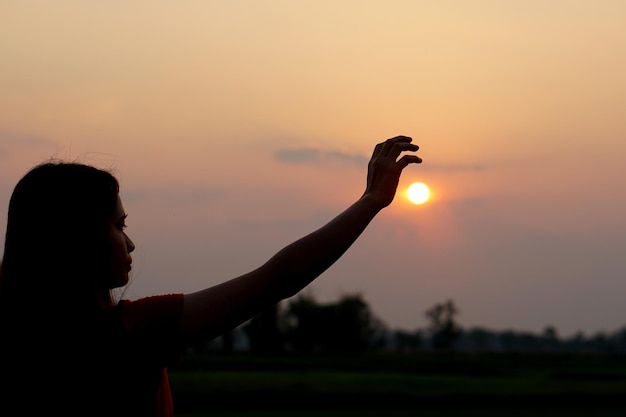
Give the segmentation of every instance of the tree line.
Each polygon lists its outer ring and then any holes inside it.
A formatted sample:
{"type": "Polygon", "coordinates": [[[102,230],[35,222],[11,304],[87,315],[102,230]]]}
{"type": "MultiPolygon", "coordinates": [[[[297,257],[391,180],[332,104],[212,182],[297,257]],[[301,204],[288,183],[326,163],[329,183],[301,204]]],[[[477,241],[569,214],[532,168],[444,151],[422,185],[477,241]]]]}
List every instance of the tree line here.
{"type": "Polygon", "coordinates": [[[626,354],[626,326],[612,333],[599,333],[589,336],[579,333],[570,337],[560,337],[555,326],[547,326],[539,333],[512,330],[496,331],[481,327],[463,328],[458,319],[460,312],[453,300],[440,301],[423,312],[428,325],[410,331],[390,328],[374,315],[368,303],[360,294],[344,295],[337,302],[321,303],[309,294],[300,294],[292,299],[279,303],[230,332],[205,345],[199,346],[195,350],[218,350],[229,352],[236,350],[245,350],[253,353],[269,355],[287,352],[304,353],[326,353],[357,354],[367,351],[388,351],[403,352],[436,351],[521,352],[587,353],[626,354]]]}

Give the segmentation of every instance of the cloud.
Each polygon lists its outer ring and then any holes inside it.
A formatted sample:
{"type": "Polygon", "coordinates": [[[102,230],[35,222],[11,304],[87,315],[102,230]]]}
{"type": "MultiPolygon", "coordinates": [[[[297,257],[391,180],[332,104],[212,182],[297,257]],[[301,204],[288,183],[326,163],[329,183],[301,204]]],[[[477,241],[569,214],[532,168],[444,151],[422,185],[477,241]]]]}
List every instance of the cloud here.
{"type": "Polygon", "coordinates": [[[450,173],[461,172],[480,172],[485,170],[488,168],[484,165],[479,164],[465,165],[461,164],[449,165],[437,165],[423,164],[421,169],[433,171],[450,172],[450,173]]]}
{"type": "Polygon", "coordinates": [[[6,157],[9,153],[8,148],[31,148],[48,147],[56,144],[51,140],[37,136],[2,130],[0,130],[0,157],[6,157]]]}
{"type": "Polygon", "coordinates": [[[350,154],[338,150],[328,149],[321,149],[310,147],[301,147],[299,148],[279,149],[274,153],[274,157],[281,162],[300,164],[316,164],[328,162],[335,162],[348,163],[354,165],[362,166],[368,162],[368,159],[362,155],[358,154],[350,154]]]}
{"type": "Polygon", "coordinates": [[[178,205],[190,204],[190,205],[207,203],[224,197],[227,193],[223,189],[199,186],[179,186],[174,188],[162,189],[143,188],[123,189],[122,192],[125,201],[132,202],[145,202],[153,204],[156,203],[163,205],[173,204],[178,205]]]}
{"type": "MultiPolygon", "coordinates": [[[[345,163],[362,167],[368,163],[369,158],[359,154],[353,154],[334,149],[328,149],[312,146],[300,147],[283,148],[274,152],[274,158],[281,162],[295,164],[319,164],[331,162],[336,162],[345,163]]],[[[473,172],[481,172],[486,170],[488,166],[481,164],[463,164],[441,165],[426,163],[419,169],[431,171],[454,173],[473,172]]]]}
{"type": "Polygon", "coordinates": [[[54,144],[54,142],[48,139],[37,136],[2,130],[0,130],[0,144],[6,145],[7,144],[14,145],[33,146],[31,147],[54,144]]]}

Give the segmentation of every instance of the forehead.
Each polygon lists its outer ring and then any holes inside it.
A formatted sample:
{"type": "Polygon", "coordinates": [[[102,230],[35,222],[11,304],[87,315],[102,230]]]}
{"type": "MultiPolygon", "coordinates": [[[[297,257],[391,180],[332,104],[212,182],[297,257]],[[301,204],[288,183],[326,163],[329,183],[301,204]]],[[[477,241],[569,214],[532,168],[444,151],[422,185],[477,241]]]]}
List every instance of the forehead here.
{"type": "Polygon", "coordinates": [[[117,197],[116,206],[114,212],[114,217],[121,217],[125,216],[125,210],[123,204],[119,195],[117,197]]]}

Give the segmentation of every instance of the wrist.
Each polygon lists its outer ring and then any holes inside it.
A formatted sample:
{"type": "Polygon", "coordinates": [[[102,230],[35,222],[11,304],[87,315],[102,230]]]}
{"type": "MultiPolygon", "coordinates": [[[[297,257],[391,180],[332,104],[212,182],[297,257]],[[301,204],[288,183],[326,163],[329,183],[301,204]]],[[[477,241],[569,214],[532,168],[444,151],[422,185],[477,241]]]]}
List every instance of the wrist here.
{"type": "Polygon", "coordinates": [[[365,192],[361,197],[358,202],[363,206],[365,210],[369,211],[373,215],[375,215],[389,204],[385,201],[380,200],[382,199],[376,197],[370,193],[365,192]]]}

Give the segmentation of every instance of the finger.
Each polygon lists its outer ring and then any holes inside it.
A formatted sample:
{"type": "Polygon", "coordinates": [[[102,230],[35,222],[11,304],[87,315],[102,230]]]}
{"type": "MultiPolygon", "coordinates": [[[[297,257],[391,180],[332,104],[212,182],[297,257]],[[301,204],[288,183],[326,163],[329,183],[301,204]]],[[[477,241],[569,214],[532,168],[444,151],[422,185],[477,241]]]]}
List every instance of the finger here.
{"type": "Polygon", "coordinates": [[[410,164],[415,163],[421,163],[422,159],[419,157],[415,155],[403,155],[397,162],[401,169],[403,169],[410,164]]]}
{"type": "Polygon", "coordinates": [[[397,136],[386,140],[383,144],[382,154],[386,155],[390,153],[391,149],[398,143],[410,143],[412,140],[412,138],[407,136],[397,136]]]}
{"type": "Polygon", "coordinates": [[[401,135],[388,139],[390,141],[395,141],[393,142],[400,141],[404,141],[411,142],[412,140],[412,138],[408,136],[401,135]]]}
{"type": "Polygon", "coordinates": [[[372,157],[373,158],[381,154],[384,144],[385,143],[378,143],[375,147],[373,152],[372,157]]]}
{"type": "Polygon", "coordinates": [[[418,145],[405,142],[395,143],[394,145],[390,150],[388,154],[389,157],[394,159],[395,160],[399,157],[401,153],[407,151],[414,152],[420,149],[418,145]]]}

